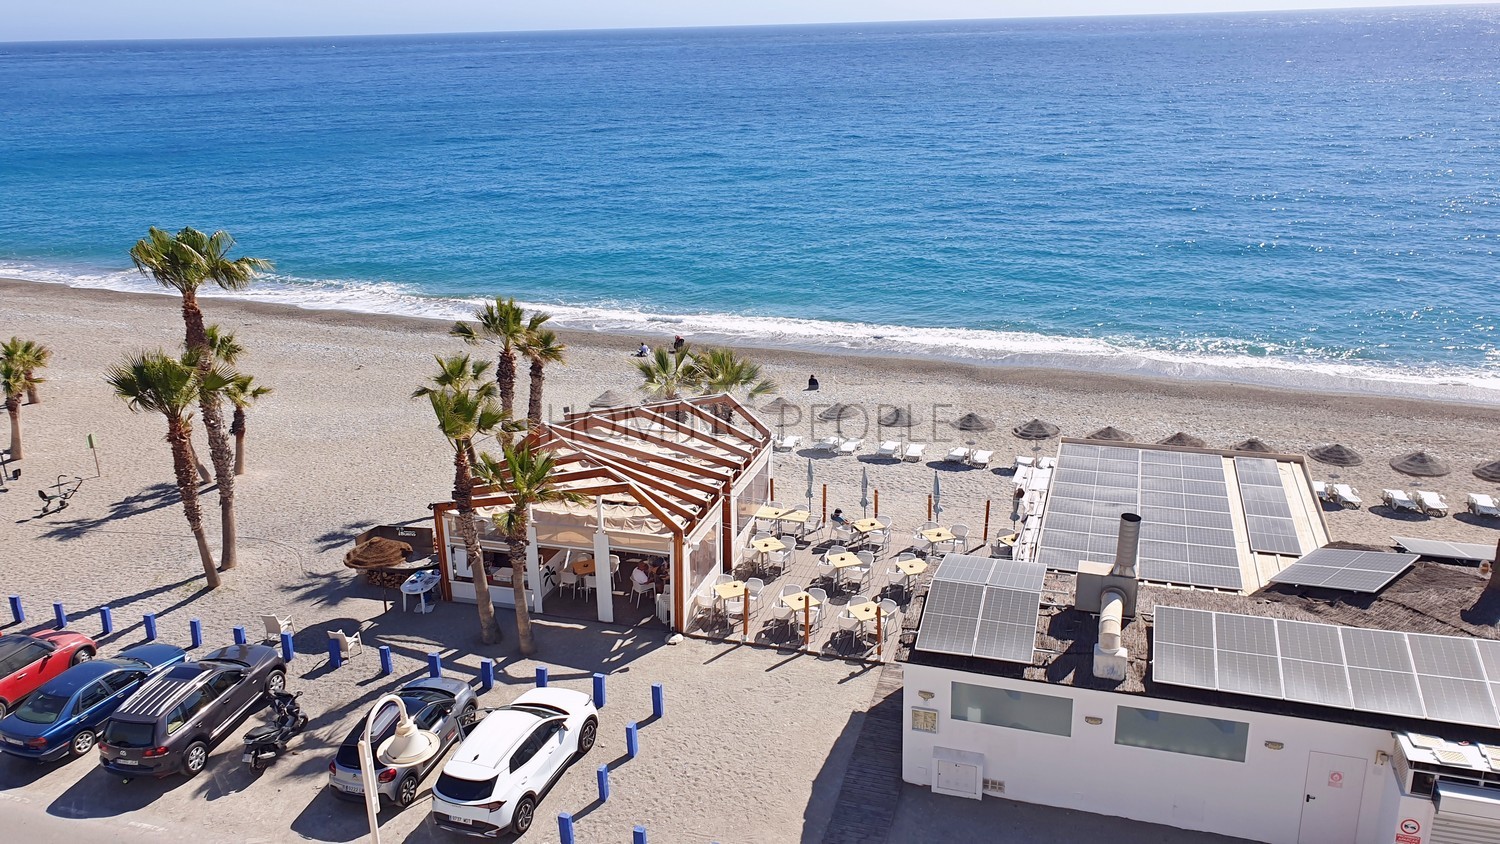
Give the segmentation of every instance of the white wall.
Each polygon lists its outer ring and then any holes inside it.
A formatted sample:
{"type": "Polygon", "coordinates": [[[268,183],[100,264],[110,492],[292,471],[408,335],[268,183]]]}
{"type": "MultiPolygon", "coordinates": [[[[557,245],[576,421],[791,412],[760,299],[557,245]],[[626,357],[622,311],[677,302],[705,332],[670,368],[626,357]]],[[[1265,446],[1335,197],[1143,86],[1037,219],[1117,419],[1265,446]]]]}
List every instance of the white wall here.
{"type": "Polygon", "coordinates": [[[1390,761],[1376,764],[1377,751],[1391,752],[1394,742],[1388,731],[1182,703],[1151,698],[994,677],[910,664],[904,666],[903,779],[918,785],[929,785],[932,750],[937,746],[978,752],[985,756],[984,778],[1004,780],[1007,799],[1062,807],[1281,844],[1297,844],[1310,751],[1365,759],[1365,776],[1357,841],[1361,844],[1390,844],[1393,838],[1383,805],[1388,792],[1398,797],[1390,761]],[[1119,705],[1244,722],[1250,724],[1246,761],[1237,762],[1115,744],[1115,710],[1119,705]],[[952,680],[978,685],[1074,699],[1071,738],[950,719],[952,680]],[[910,730],[912,706],[938,710],[938,731],[934,734],[910,730]],[[1282,742],[1282,750],[1267,749],[1266,741],[1282,742]],[[1087,716],[1102,719],[1098,726],[1086,723],[1087,716]],[[927,702],[918,695],[922,690],[934,694],[927,702]]]}

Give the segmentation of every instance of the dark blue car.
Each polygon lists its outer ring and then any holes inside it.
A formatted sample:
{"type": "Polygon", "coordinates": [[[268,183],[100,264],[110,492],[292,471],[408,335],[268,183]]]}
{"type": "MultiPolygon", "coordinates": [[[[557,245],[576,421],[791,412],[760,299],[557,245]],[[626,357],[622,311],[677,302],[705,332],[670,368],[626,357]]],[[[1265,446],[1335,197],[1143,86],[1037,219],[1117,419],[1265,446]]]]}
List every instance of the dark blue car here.
{"type": "Polygon", "coordinates": [[[0,722],[0,752],[44,762],[83,755],[93,749],[100,729],[117,707],[126,700],[145,678],[159,669],[183,662],[187,652],[175,646],[153,643],[127,649],[116,658],[91,660],[76,665],[45,684],[0,722]]]}

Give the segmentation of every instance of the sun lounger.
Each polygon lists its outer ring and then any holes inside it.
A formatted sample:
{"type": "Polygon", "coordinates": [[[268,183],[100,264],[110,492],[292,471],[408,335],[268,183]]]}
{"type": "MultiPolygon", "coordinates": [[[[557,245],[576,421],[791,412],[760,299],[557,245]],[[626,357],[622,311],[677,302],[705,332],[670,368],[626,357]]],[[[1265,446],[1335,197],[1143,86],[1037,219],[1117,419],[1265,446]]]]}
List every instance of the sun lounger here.
{"type": "Polygon", "coordinates": [[[993,451],[985,450],[976,450],[971,452],[968,458],[969,465],[978,468],[987,468],[993,456],[993,451]]]}
{"type": "Polygon", "coordinates": [[[876,453],[876,457],[896,459],[901,446],[898,441],[882,441],[876,453]]]}
{"type": "Polygon", "coordinates": [[[1500,507],[1492,496],[1484,494],[1476,494],[1470,493],[1467,497],[1467,508],[1470,513],[1477,516],[1493,518],[1500,518],[1500,507]]]}
{"type": "Polygon", "coordinates": [[[830,436],[819,441],[816,448],[829,453],[836,453],[842,444],[842,438],[835,436],[830,436]]]}
{"type": "Polygon", "coordinates": [[[970,453],[969,449],[962,447],[958,447],[949,451],[945,459],[946,462],[957,463],[966,463],[970,453]]]}
{"type": "Polygon", "coordinates": [[[1438,493],[1428,490],[1420,490],[1416,492],[1417,501],[1422,511],[1429,516],[1446,516],[1448,512],[1448,506],[1446,502],[1438,493]]]}
{"type": "Polygon", "coordinates": [[[1047,456],[1049,457],[1041,457],[1036,466],[1041,469],[1050,469],[1055,468],[1056,462],[1053,457],[1047,456]]]}
{"type": "Polygon", "coordinates": [[[838,454],[854,454],[858,449],[862,447],[864,441],[861,439],[849,439],[842,442],[838,449],[838,454]]]}
{"type": "Polygon", "coordinates": [[[1023,456],[1017,455],[1013,467],[1013,472],[1018,473],[1023,470],[1033,468],[1034,462],[1032,457],[1023,456]]]}
{"type": "Polygon", "coordinates": [[[1332,500],[1328,486],[1324,481],[1312,481],[1312,488],[1318,501],[1323,502],[1328,502],[1332,500]]]}
{"type": "Polygon", "coordinates": [[[1332,501],[1346,507],[1359,508],[1362,506],[1362,499],[1357,495],[1357,490],[1347,484],[1337,484],[1333,485],[1332,501]]]}
{"type": "Polygon", "coordinates": [[[776,438],[773,442],[773,449],[779,451],[791,451],[797,448],[800,443],[802,438],[796,434],[789,436],[776,438]]]}
{"type": "Polygon", "coordinates": [[[1397,510],[1408,510],[1414,512],[1420,512],[1419,506],[1405,491],[1396,489],[1383,489],[1382,494],[1382,500],[1388,506],[1397,510]]]}
{"type": "Polygon", "coordinates": [[[920,462],[925,448],[925,444],[919,443],[909,443],[906,447],[902,455],[902,459],[907,462],[920,462]]]}

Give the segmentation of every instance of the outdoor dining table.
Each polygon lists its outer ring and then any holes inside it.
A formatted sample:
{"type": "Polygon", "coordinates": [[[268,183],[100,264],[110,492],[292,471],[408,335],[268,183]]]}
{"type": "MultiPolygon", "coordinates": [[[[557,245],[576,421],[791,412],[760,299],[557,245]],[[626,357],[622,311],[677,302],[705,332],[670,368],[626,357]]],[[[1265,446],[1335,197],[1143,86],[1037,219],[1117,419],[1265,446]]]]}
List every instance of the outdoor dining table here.
{"type": "Polygon", "coordinates": [[[573,573],[581,577],[585,577],[596,573],[596,564],[594,559],[590,558],[583,558],[573,562],[570,567],[573,573]]]}
{"type": "Polygon", "coordinates": [[[853,552],[845,552],[840,554],[830,555],[825,555],[825,562],[833,567],[835,579],[834,584],[835,590],[840,589],[842,571],[847,568],[862,565],[863,561],[853,552]]]}
{"type": "Polygon", "coordinates": [[[419,606],[416,611],[424,614],[432,611],[437,607],[428,605],[426,601],[426,595],[441,582],[441,575],[435,570],[425,570],[414,573],[401,584],[400,588],[403,598],[403,611],[406,611],[406,595],[419,595],[419,606]]]}
{"type": "Polygon", "coordinates": [[[783,604],[800,613],[812,607],[818,607],[822,603],[805,591],[784,596],[781,599],[783,604]]]}
{"type": "Polygon", "coordinates": [[[938,544],[951,541],[957,538],[946,528],[939,527],[921,531],[920,535],[928,544],[928,552],[932,551],[938,544]]]}
{"type": "Polygon", "coordinates": [[[924,560],[912,558],[914,559],[898,560],[896,566],[908,580],[918,576],[924,572],[928,567],[928,563],[924,560]]]}
{"type": "Polygon", "coordinates": [[[722,601],[737,598],[744,598],[747,588],[744,582],[737,580],[727,582],[715,585],[714,590],[718,599],[722,601]]]}
{"type": "Polygon", "coordinates": [[[883,525],[876,519],[872,518],[865,518],[853,522],[851,526],[856,531],[862,534],[866,534],[883,529],[883,525]]]}
{"type": "Polygon", "coordinates": [[[858,620],[862,623],[866,623],[875,620],[877,614],[878,604],[872,601],[848,606],[846,608],[852,617],[858,620]]]}
{"type": "Polygon", "coordinates": [[[770,521],[782,521],[800,523],[806,523],[810,517],[810,512],[804,508],[778,508],[762,505],[755,513],[753,518],[770,521]]]}
{"type": "Polygon", "coordinates": [[[753,541],[751,544],[752,549],[762,555],[787,549],[785,545],[780,539],[773,537],[753,541]]]}

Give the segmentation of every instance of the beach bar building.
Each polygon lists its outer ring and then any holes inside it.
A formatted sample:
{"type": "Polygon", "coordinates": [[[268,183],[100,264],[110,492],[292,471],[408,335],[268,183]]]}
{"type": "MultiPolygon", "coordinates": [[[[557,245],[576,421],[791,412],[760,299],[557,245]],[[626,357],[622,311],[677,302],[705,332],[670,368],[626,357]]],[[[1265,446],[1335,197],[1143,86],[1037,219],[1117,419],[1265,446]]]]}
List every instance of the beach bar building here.
{"type": "MultiPolygon", "coordinates": [[[[712,395],[566,414],[560,422],[544,423],[529,433],[536,446],[555,454],[557,486],[583,495],[589,504],[555,504],[533,507],[526,545],[527,593],[532,613],[546,614],[549,602],[565,600],[556,593],[565,585],[591,586],[599,621],[614,622],[617,600],[646,598],[631,594],[630,569],[643,562],[666,574],[664,589],[651,595],[657,615],[675,630],[684,629],[693,593],[718,574],[733,570],[746,545],[755,512],[770,495],[771,431],[730,395],[712,395]]],[[[487,517],[511,504],[502,490],[478,486],[473,495],[493,603],[513,605],[509,546],[487,517]]],[[[432,505],[445,597],[473,603],[475,570],[457,530],[453,502],[432,505]]]]}

